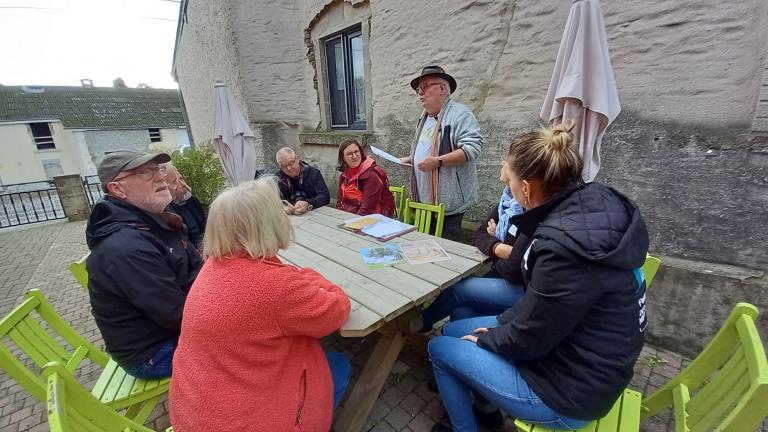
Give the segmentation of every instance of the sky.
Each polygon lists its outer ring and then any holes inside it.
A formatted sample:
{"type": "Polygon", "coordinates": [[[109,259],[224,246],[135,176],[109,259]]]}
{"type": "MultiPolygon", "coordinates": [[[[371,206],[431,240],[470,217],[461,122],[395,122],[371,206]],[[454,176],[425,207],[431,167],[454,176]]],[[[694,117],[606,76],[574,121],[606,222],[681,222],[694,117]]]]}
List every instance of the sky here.
{"type": "Polygon", "coordinates": [[[129,87],[136,87],[140,82],[156,88],[178,88],[170,75],[179,7],[179,0],[0,0],[0,85],[60,85],[79,86],[82,78],[92,79],[96,87],[111,87],[113,79],[121,77],[129,87]]]}

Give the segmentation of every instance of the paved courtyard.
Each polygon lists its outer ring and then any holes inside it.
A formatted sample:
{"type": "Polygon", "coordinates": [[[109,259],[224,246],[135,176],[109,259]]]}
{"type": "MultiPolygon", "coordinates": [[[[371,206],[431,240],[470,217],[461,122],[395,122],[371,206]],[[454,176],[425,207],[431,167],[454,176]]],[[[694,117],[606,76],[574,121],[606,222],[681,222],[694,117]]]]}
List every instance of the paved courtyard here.
{"type": "MultiPolygon", "coordinates": [[[[64,318],[84,336],[99,346],[103,347],[99,332],[90,314],[87,294],[68,273],[67,265],[87,253],[84,236],[85,223],[57,222],[26,227],[0,230],[0,313],[3,317],[22,299],[26,291],[33,288],[39,288],[64,318]]],[[[369,417],[365,430],[378,432],[409,431],[418,432],[429,431],[434,424],[447,418],[439,396],[430,390],[427,384],[431,371],[426,352],[426,338],[410,338],[369,417]]],[[[29,395],[4,373],[0,371],[0,432],[48,431],[45,406],[29,395]]],[[[678,373],[688,362],[675,353],[646,346],[636,367],[632,387],[647,394],[678,373]]],[[[358,376],[376,341],[375,335],[359,339],[332,336],[322,340],[325,348],[345,352],[350,358],[354,367],[353,381],[358,376]]],[[[672,431],[670,412],[643,422],[642,431],[672,431]]],[[[169,424],[166,400],[150,418],[147,426],[159,431],[164,430],[169,424]]],[[[98,377],[99,370],[88,368],[80,371],[80,380],[89,385],[98,377]]],[[[514,431],[513,423],[508,419],[505,430],[514,431]]]]}

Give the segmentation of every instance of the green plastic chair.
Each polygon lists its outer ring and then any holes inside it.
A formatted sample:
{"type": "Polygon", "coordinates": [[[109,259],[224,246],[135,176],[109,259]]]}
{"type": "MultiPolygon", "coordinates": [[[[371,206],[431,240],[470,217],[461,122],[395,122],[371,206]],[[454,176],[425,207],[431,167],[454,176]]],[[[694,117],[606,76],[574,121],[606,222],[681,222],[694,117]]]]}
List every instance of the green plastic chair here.
{"type": "MultiPolygon", "coordinates": [[[[154,432],[154,431],[116,412],[105,405],[81,387],[62,364],[58,362],[50,362],[44,366],[43,375],[47,384],[47,403],[48,423],[51,432],[154,432]]],[[[168,428],[165,432],[172,432],[173,428],[168,428]]]]}
{"type": "Polygon", "coordinates": [[[88,253],[79,260],[72,263],[68,266],[69,269],[76,281],[80,283],[87,291],[88,289],[88,274],[86,266],[86,260],[91,253],[88,253]]]}
{"type": "Polygon", "coordinates": [[[392,194],[395,202],[396,212],[397,218],[400,220],[404,220],[404,208],[406,193],[405,186],[389,186],[389,190],[392,194]]]}
{"type": "MultiPolygon", "coordinates": [[[[626,388],[623,393],[615,403],[607,415],[600,419],[592,422],[576,432],[638,432],[640,427],[641,393],[626,388]]],[[[561,432],[572,431],[569,429],[557,429],[540,426],[524,422],[520,420],[516,420],[515,425],[519,432],[561,432]]]]}
{"type": "Polygon", "coordinates": [[[642,401],[642,418],[650,417],[669,407],[673,408],[676,432],[719,431],[754,431],[768,415],[768,364],[765,351],[755,324],[759,312],[756,307],[748,303],[738,303],[716,335],[692,363],[672,380],[642,401]]]}
{"type": "Polygon", "coordinates": [[[60,317],[38,289],[28,291],[24,301],[0,321],[0,366],[20,385],[40,401],[44,401],[46,396],[46,382],[39,370],[51,361],[60,362],[71,375],[87,359],[104,369],[90,393],[98,400],[116,411],[126,409],[126,416],[140,423],[147,419],[155,406],[168,390],[170,378],[159,380],[145,380],[131,376],[104,352],[81,336],[60,317]]]}
{"type": "Polygon", "coordinates": [[[445,208],[443,204],[433,205],[415,202],[411,201],[410,199],[406,199],[404,207],[404,214],[403,223],[415,225],[421,233],[429,234],[430,232],[433,216],[436,220],[436,226],[433,234],[438,237],[442,237],[443,226],[445,214],[445,208]],[[413,216],[413,222],[410,221],[413,216]]]}
{"type": "Polygon", "coordinates": [[[650,286],[660,266],[660,260],[657,258],[647,254],[647,256],[643,266],[641,267],[646,283],[646,289],[650,286]]]}
{"type": "MultiPolygon", "coordinates": [[[[593,432],[639,431],[639,420],[650,417],[669,407],[674,408],[675,432],[702,432],[706,431],[743,432],[753,432],[768,415],[768,364],[765,351],[755,325],[758,311],[752,304],[738,303],[725,323],[712,340],[692,363],[673,379],[641,402],[638,412],[634,403],[637,392],[626,390],[624,394],[615,404],[609,415],[578,430],[593,432]],[[617,408],[623,409],[632,394],[632,411],[628,413],[630,422],[621,415],[619,424],[610,418],[617,408]]],[[[521,432],[556,432],[561,430],[535,426],[518,420],[514,423],[521,432]]]]}

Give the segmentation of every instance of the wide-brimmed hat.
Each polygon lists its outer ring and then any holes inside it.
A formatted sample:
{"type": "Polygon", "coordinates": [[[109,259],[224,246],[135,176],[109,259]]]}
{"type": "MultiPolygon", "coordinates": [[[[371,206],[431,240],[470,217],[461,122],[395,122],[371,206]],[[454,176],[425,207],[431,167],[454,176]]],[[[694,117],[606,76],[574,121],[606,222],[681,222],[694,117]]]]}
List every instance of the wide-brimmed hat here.
{"type": "Polygon", "coordinates": [[[97,173],[101,182],[104,187],[118,176],[120,172],[135,169],[153,160],[159,164],[170,162],[170,157],[165,153],[151,154],[137,151],[123,150],[118,150],[107,155],[101,162],[97,170],[97,173]]]}
{"type": "Polygon", "coordinates": [[[414,90],[418,90],[419,80],[424,77],[431,75],[438,76],[448,81],[451,93],[455,91],[457,84],[456,80],[450,75],[446,73],[442,67],[438,66],[425,66],[422,70],[420,75],[412,80],[410,84],[414,90]]]}

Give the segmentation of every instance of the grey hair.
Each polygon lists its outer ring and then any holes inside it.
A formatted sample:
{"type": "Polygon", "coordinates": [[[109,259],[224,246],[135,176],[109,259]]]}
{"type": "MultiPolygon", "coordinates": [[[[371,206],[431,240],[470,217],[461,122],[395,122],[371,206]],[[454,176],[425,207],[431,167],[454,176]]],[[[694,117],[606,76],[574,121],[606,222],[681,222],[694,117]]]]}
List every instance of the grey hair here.
{"type": "Polygon", "coordinates": [[[450,97],[451,95],[451,91],[450,84],[446,79],[437,77],[436,80],[442,84],[444,89],[446,93],[446,97],[450,97]]]}
{"type": "Polygon", "coordinates": [[[279,165],[279,162],[280,164],[279,157],[282,153],[290,157],[295,157],[296,155],[295,151],[292,148],[288,147],[282,147],[284,148],[279,149],[276,154],[276,161],[279,165]]]}

